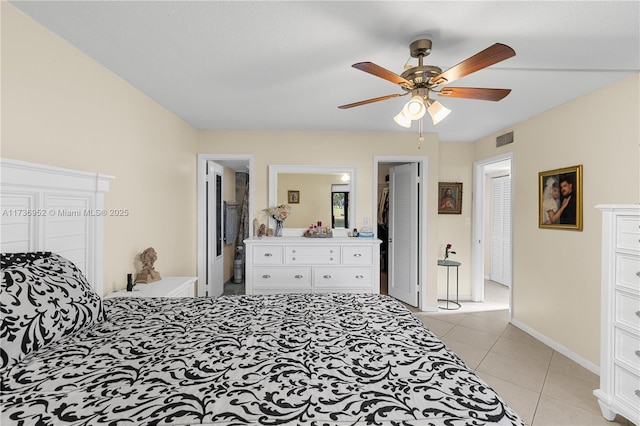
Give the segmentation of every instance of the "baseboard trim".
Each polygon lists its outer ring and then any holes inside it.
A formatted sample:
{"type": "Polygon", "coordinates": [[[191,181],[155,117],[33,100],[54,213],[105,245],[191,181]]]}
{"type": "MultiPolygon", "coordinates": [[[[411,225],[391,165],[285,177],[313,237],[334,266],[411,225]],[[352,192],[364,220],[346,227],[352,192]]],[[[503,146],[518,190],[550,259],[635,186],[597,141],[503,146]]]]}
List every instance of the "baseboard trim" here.
{"type": "Polygon", "coordinates": [[[422,308],[421,312],[439,312],[438,305],[428,305],[422,308]]]}
{"type": "Polygon", "coordinates": [[[511,324],[534,337],[553,349],[572,360],[598,376],[600,374],[600,370],[599,366],[584,358],[560,344],[526,325],[518,320],[512,319],[511,324]]]}

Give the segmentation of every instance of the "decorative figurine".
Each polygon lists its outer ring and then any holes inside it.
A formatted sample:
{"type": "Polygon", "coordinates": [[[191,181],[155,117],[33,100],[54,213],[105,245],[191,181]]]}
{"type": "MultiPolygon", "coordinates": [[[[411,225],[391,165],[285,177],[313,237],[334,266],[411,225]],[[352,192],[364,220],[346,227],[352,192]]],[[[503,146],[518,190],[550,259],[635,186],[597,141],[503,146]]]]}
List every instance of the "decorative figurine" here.
{"type": "Polygon", "coordinates": [[[154,248],[150,247],[142,252],[139,257],[142,263],[142,268],[141,272],[137,274],[136,278],[135,283],[148,283],[160,280],[161,279],[160,275],[154,268],[154,264],[157,259],[157,254],[154,248]]]}

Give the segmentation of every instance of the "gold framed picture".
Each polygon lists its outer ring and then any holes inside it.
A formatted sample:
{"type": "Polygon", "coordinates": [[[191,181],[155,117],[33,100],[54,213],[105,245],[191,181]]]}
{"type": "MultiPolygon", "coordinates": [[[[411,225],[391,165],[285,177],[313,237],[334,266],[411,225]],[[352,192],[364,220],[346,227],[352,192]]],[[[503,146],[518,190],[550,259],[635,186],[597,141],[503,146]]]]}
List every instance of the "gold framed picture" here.
{"type": "Polygon", "coordinates": [[[299,204],[300,200],[300,191],[298,190],[288,190],[288,204],[299,204]]]}
{"type": "Polygon", "coordinates": [[[438,182],[438,189],[439,198],[438,211],[439,214],[461,214],[462,196],[462,183],[458,182],[438,182]]]}
{"type": "Polygon", "coordinates": [[[539,174],[539,228],[560,229],[582,231],[583,227],[582,182],[582,165],[541,172],[539,174]]]}

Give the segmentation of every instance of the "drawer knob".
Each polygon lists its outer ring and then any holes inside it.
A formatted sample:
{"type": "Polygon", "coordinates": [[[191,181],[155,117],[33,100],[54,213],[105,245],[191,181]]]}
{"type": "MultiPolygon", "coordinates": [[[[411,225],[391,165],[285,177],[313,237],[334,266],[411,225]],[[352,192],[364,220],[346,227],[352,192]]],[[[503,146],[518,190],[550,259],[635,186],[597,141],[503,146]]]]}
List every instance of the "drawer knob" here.
{"type": "Polygon", "coordinates": [[[362,254],[358,253],[354,253],[354,255],[352,256],[357,257],[362,257],[362,254]]]}
{"type": "Polygon", "coordinates": [[[292,260],[294,261],[297,259],[294,257],[292,257],[292,260]]]}
{"type": "Polygon", "coordinates": [[[332,261],[335,259],[331,257],[329,260],[332,261]]]}
{"type": "Polygon", "coordinates": [[[335,252],[331,249],[330,252],[331,253],[335,252]]]}
{"type": "Polygon", "coordinates": [[[635,352],[636,356],[640,357],[640,350],[636,350],[635,352]]]}
{"type": "Polygon", "coordinates": [[[266,274],[262,276],[262,278],[267,279],[271,278],[271,276],[267,274],[266,274]]]}
{"type": "Polygon", "coordinates": [[[331,275],[324,275],[323,278],[327,279],[331,279],[331,275]]]}
{"type": "Polygon", "coordinates": [[[362,279],[365,277],[362,275],[356,275],[356,277],[354,278],[358,279],[362,279]]]}
{"type": "Polygon", "coordinates": [[[264,256],[267,257],[271,257],[274,255],[271,253],[265,253],[264,256]]]}
{"type": "Polygon", "coordinates": [[[635,312],[636,316],[640,317],[640,311],[637,311],[635,312]]]}
{"type": "Polygon", "coordinates": [[[301,275],[295,275],[295,278],[297,279],[301,279],[304,277],[301,275]]]}
{"type": "Polygon", "coordinates": [[[639,397],[640,397],[640,390],[635,390],[635,395],[639,397]]]}
{"type": "Polygon", "coordinates": [[[294,249],[293,248],[292,253],[296,253],[296,250],[294,249]]]}
{"type": "Polygon", "coordinates": [[[640,277],[640,271],[638,271],[637,273],[636,271],[636,276],[640,277]]]}

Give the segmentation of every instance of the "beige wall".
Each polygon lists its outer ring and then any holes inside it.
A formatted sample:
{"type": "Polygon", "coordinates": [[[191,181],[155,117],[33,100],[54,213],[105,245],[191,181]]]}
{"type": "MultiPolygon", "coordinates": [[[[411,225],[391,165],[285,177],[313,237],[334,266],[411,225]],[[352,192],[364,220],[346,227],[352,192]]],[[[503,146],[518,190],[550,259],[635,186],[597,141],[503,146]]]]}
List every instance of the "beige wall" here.
{"type": "Polygon", "coordinates": [[[515,144],[495,149],[495,134],[475,143],[475,160],[485,159],[510,150],[514,152],[513,169],[514,201],[513,234],[513,314],[516,321],[556,342],[581,357],[595,364],[599,363],[601,228],[601,215],[593,206],[602,203],[638,203],[640,199],[640,73],[546,112],[498,133],[515,130],[515,144]],[[583,164],[583,218],[584,228],[582,232],[538,228],[538,173],[543,171],[583,164]]]}
{"type": "MultiPolygon", "coordinates": [[[[440,149],[439,164],[439,182],[462,182],[462,205],[461,214],[442,214],[438,215],[437,233],[438,237],[438,258],[443,259],[446,245],[451,244],[456,254],[450,255],[450,259],[463,263],[458,269],[459,275],[459,295],[461,299],[471,300],[471,223],[472,201],[471,197],[473,182],[472,183],[473,144],[465,143],[442,143],[440,149]]],[[[441,298],[446,295],[446,268],[440,267],[438,273],[438,293],[441,298]]],[[[455,287],[455,272],[450,271],[450,296],[455,287]]],[[[437,194],[434,198],[434,203],[438,198],[437,194]]]]}
{"type": "Polygon", "coordinates": [[[2,20],[2,106],[1,157],[112,175],[116,178],[105,198],[107,208],[129,209],[129,217],[105,217],[105,292],[126,287],[126,274],[134,272],[134,256],[151,245],[159,252],[156,268],[162,275],[196,275],[195,231],[196,227],[196,130],[65,41],[47,30],[6,2],[1,2],[2,20]]]}

